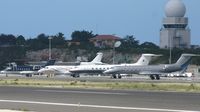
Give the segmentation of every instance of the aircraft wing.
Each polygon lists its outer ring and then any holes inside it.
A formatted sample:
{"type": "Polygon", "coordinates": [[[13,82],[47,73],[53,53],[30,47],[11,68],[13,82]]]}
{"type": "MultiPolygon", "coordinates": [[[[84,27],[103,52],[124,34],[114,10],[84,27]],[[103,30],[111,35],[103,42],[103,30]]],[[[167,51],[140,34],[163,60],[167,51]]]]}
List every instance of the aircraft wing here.
{"type": "Polygon", "coordinates": [[[60,73],[60,71],[56,69],[52,68],[47,68],[49,69],[43,68],[39,70],[38,69],[38,73],[48,73],[46,74],[51,73],[60,73]]]}
{"type": "Polygon", "coordinates": [[[38,72],[36,71],[21,71],[18,73],[23,74],[33,74],[38,72]]]}
{"type": "Polygon", "coordinates": [[[141,75],[156,75],[165,76],[169,74],[169,73],[156,72],[146,71],[138,73],[141,75]]]}

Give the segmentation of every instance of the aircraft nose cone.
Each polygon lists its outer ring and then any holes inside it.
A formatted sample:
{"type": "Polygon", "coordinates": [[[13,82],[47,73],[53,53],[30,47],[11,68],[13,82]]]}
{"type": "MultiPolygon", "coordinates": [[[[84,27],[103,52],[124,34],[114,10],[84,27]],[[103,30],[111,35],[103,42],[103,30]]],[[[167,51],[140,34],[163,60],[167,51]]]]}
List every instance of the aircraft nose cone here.
{"type": "Polygon", "coordinates": [[[46,70],[45,69],[42,69],[38,70],[38,73],[42,73],[46,70]]]}

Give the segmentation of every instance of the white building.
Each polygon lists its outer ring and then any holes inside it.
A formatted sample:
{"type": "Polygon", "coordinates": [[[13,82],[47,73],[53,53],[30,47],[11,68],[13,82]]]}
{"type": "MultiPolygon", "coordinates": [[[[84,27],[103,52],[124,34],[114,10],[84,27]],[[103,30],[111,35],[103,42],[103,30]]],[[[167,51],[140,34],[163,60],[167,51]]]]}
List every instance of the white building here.
{"type": "Polygon", "coordinates": [[[184,4],[181,0],[169,0],[165,7],[165,13],[166,17],[164,18],[163,19],[163,26],[160,31],[160,48],[166,49],[173,48],[190,48],[190,30],[188,27],[188,19],[186,16],[185,18],[186,8],[184,4]]]}

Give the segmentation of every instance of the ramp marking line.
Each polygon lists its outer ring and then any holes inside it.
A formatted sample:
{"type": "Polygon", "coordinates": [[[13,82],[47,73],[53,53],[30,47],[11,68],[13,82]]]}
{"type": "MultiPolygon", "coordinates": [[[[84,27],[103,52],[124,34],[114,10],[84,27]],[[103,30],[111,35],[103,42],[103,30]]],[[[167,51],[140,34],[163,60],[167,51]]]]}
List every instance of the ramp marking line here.
{"type": "Polygon", "coordinates": [[[98,94],[111,95],[128,95],[128,93],[119,93],[105,92],[99,92],[85,91],[66,91],[52,90],[35,90],[33,91],[45,92],[49,92],[62,93],[76,93],[89,94],[98,94]]]}
{"type": "Polygon", "coordinates": [[[48,105],[63,106],[79,107],[83,107],[96,108],[112,109],[130,110],[137,110],[150,111],[154,111],[165,112],[163,111],[168,112],[198,112],[200,111],[184,110],[180,110],[166,109],[150,108],[144,108],[132,107],[128,107],[112,106],[107,106],[97,105],[93,105],[77,104],[61,103],[44,102],[31,101],[27,101],[13,100],[12,100],[0,100],[0,102],[14,103],[18,103],[33,104],[48,105]]]}

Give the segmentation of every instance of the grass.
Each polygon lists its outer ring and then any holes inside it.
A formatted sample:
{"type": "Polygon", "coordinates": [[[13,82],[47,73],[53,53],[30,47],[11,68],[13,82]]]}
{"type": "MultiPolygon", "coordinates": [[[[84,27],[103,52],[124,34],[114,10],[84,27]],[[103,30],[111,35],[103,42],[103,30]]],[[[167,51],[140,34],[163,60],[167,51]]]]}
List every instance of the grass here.
{"type": "Polygon", "coordinates": [[[148,90],[165,91],[186,92],[199,92],[200,94],[200,83],[154,83],[148,82],[150,83],[140,82],[97,82],[79,81],[73,81],[55,80],[49,80],[31,79],[0,79],[0,85],[13,86],[22,86],[41,87],[50,87],[69,88],[91,88],[98,89],[96,88],[107,89],[117,89],[136,90],[148,90]]]}

